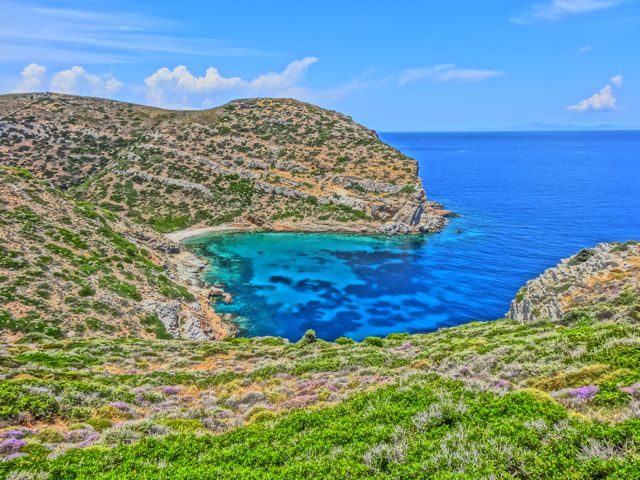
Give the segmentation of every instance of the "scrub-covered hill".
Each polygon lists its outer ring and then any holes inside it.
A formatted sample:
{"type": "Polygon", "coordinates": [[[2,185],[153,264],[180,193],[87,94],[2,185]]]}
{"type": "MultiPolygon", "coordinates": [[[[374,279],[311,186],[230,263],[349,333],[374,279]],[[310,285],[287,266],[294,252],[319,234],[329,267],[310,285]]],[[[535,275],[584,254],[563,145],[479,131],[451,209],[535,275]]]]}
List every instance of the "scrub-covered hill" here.
{"type": "MultiPolygon", "coordinates": [[[[4,342],[1,358],[0,417],[1,454],[0,473],[8,478],[99,479],[140,478],[184,479],[195,478],[427,478],[450,479],[513,478],[544,479],[631,479],[640,476],[640,297],[637,285],[626,285],[615,294],[592,298],[554,320],[478,322],[419,335],[394,334],[385,338],[371,337],[358,344],[345,338],[329,343],[317,340],[311,332],[295,344],[273,337],[206,342],[120,339],[52,340],[32,335],[19,343],[4,342]]],[[[609,246],[629,248],[629,243],[609,246]]]]}
{"type": "Polygon", "coordinates": [[[74,336],[130,336],[142,338],[169,338],[173,336],[199,339],[224,337],[233,332],[211,308],[208,293],[198,275],[198,269],[203,269],[206,264],[194,255],[185,251],[148,228],[119,218],[111,212],[74,200],[23,169],[0,166],[0,331],[16,338],[28,333],[39,332],[54,338],[74,336]]]}
{"type": "MultiPolygon", "coordinates": [[[[603,243],[591,248],[585,248],[575,255],[564,260],[556,266],[547,270],[540,276],[531,280],[521,288],[512,302],[507,317],[524,322],[530,322],[543,319],[560,320],[569,310],[587,306],[595,301],[608,302],[617,297],[623,292],[638,293],[640,289],[640,243],[633,240],[622,243],[603,243]]],[[[603,319],[615,315],[614,311],[604,310],[599,314],[603,319]]]]}
{"type": "Polygon", "coordinates": [[[441,206],[427,201],[422,182],[417,174],[417,163],[379,140],[377,134],[339,113],[290,99],[258,99],[238,100],[210,110],[194,111],[170,111],[101,99],[50,94],[0,95],[0,159],[2,163],[26,168],[80,199],[88,200],[164,232],[190,227],[235,223],[259,226],[264,229],[401,233],[439,230],[446,222],[441,206]]]}

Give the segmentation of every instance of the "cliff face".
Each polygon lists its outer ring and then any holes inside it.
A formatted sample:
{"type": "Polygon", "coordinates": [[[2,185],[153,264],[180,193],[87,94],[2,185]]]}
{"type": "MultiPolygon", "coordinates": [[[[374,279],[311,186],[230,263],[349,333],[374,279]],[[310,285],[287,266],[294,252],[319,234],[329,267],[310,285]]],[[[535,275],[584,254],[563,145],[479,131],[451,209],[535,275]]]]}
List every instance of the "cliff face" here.
{"type": "MultiPolygon", "coordinates": [[[[633,241],[622,243],[602,243],[591,249],[584,249],[575,256],[563,260],[555,267],[548,269],[540,276],[528,282],[520,290],[511,304],[507,317],[522,322],[533,322],[539,320],[560,320],[569,310],[585,306],[598,301],[609,301],[620,296],[621,292],[640,293],[640,243],[633,241]]],[[[612,316],[616,312],[610,312],[612,316]]]]}
{"type": "Polygon", "coordinates": [[[196,339],[223,338],[232,334],[232,329],[221,320],[209,306],[208,291],[203,288],[199,274],[206,266],[205,262],[146,227],[134,224],[86,203],[79,203],[33,176],[25,170],[0,166],[0,328],[6,334],[19,336],[27,332],[38,332],[58,338],[65,336],[132,336],[144,338],[182,337],[196,339]]]}
{"type": "Polygon", "coordinates": [[[375,132],[357,124],[342,114],[290,99],[255,99],[234,101],[221,107],[203,111],[170,111],[98,99],[50,94],[38,96],[8,95],[0,97],[0,157],[3,163],[27,168],[77,198],[93,202],[163,232],[198,226],[207,226],[233,222],[258,224],[264,229],[401,233],[438,231],[446,221],[441,208],[428,201],[414,161],[379,140],[375,132]]]}

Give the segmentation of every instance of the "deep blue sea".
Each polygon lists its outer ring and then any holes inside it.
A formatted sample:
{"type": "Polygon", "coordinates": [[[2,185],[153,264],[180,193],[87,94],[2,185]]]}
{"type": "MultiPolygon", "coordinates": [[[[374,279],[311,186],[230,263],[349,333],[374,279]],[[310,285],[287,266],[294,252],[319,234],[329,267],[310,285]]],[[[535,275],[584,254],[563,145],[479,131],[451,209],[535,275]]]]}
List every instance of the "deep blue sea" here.
{"type": "Polygon", "coordinates": [[[520,285],[582,248],[604,241],[640,240],[640,132],[511,132],[507,133],[383,133],[380,138],[418,161],[428,196],[461,215],[440,234],[394,238],[317,234],[262,233],[218,235],[192,241],[211,259],[210,281],[224,281],[235,298],[233,304],[216,306],[219,311],[235,313],[242,335],[279,335],[296,341],[310,327],[323,339],[331,340],[344,335],[357,339],[394,332],[423,332],[476,320],[502,318],[520,285]]]}

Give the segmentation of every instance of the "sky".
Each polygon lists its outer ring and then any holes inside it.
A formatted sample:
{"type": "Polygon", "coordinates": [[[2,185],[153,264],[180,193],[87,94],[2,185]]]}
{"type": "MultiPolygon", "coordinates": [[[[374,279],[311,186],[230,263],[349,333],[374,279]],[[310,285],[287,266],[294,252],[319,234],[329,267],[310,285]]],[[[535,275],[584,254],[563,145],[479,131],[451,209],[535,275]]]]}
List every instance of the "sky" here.
{"type": "Polygon", "coordinates": [[[0,0],[0,93],[46,91],[104,97],[174,109],[215,107],[237,97],[292,97],[346,113],[362,124],[380,131],[439,131],[510,127],[526,124],[640,126],[640,0],[392,0],[325,0],[321,2],[241,0],[227,1],[62,1],[0,0]]]}

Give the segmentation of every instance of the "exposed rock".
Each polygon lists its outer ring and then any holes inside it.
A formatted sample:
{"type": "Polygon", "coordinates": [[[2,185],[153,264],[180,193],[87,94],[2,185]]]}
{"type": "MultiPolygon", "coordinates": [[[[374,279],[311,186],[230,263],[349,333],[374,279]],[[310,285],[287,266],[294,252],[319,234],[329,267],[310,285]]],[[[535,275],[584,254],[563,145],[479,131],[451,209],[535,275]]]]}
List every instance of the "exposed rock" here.
{"type": "Polygon", "coordinates": [[[411,230],[410,226],[405,223],[401,222],[387,222],[380,228],[380,232],[387,235],[392,235],[409,233],[411,230]]]}
{"type": "Polygon", "coordinates": [[[527,282],[518,292],[510,307],[507,317],[522,322],[532,322],[540,320],[559,320],[569,310],[603,297],[614,298],[626,289],[640,292],[640,245],[632,241],[624,244],[614,243],[602,243],[591,249],[585,249],[574,256],[563,260],[556,266],[547,270],[540,276],[527,282]]]}

